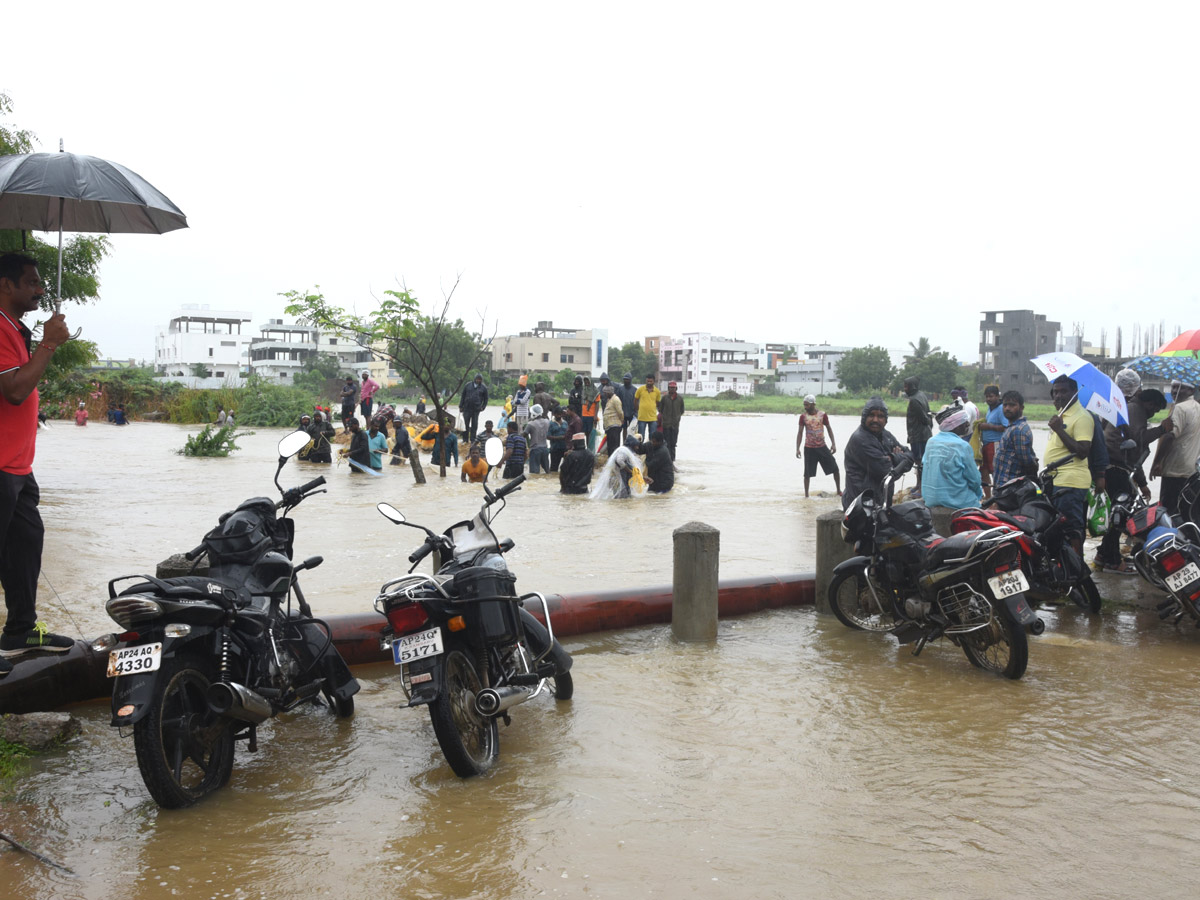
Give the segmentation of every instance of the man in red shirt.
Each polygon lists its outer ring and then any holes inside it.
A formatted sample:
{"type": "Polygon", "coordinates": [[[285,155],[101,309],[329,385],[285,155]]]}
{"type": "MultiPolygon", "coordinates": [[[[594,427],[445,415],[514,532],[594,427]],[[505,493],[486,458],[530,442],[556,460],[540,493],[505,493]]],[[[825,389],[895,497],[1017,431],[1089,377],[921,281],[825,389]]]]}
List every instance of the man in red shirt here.
{"type": "Polygon", "coordinates": [[[58,346],[71,338],[62,313],[55,313],[44,325],[42,340],[31,352],[31,331],[20,321],[25,313],[37,310],[44,290],[35,260],[21,253],[0,254],[0,433],[5,437],[0,443],[0,586],[4,589],[7,617],[0,639],[0,678],[13,669],[9,660],[37,650],[63,652],[75,645],[72,639],[48,633],[36,618],[36,588],[41,566],[44,529],[38,509],[39,490],[32,471],[38,420],[39,397],[36,386],[58,346]]]}
{"type": "Polygon", "coordinates": [[[835,486],[838,496],[842,495],[840,484],[840,471],[834,455],[836,451],[836,441],[827,414],[816,407],[816,396],[809,394],[804,399],[804,411],[800,416],[796,447],[796,457],[801,458],[803,449],[804,469],[804,495],[808,499],[810,479],[815,475],[818,463],[826,475],[832,474],[835,480],[835,486]],[[824,438],[824,431],[828,431],[830,441],[827,447],[824,438]]]}

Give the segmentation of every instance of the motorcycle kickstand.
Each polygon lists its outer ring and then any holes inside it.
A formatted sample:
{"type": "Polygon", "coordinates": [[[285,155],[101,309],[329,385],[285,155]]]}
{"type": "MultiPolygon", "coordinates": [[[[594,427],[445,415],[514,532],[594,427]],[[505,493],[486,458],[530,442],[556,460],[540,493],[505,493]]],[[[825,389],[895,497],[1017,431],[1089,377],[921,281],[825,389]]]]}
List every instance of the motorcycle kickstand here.
{"type": "Polygon", "coordinates": [[[945,626],[939,623],[932,632],[923,636],[917,643],[914,648],[912,656],[917,657],[928,643],[939,638],[944,635],[945,626]]]}

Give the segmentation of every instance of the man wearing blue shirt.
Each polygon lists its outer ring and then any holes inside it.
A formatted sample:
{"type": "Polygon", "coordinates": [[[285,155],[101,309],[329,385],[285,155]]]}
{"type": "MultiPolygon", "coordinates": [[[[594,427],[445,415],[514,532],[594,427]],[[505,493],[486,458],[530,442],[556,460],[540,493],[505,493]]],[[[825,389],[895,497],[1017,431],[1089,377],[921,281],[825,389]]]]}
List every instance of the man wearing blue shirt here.
{"type": "Polygon", "coordinates": [[[940,413],[939,433],[930,438],[926,446],[923,464],[922,495],[927,507],[939,506],[955,509],[978,506],[981,501],[981,479],[968,438],[972,425],[966,409],[952,407],[949,412],[940,413]]]}
{"type": "Polygon", "coordinates": [[[1001,396],[998,386],[990,385],[985,388],[984,397],[988,409],[984,420],[980,422],[982,460],[979,465],[983,495],[985,499],[991,496],[991,490],[995,453],[1001,437],[1008,424],[1001,402],[1001,396]]]}

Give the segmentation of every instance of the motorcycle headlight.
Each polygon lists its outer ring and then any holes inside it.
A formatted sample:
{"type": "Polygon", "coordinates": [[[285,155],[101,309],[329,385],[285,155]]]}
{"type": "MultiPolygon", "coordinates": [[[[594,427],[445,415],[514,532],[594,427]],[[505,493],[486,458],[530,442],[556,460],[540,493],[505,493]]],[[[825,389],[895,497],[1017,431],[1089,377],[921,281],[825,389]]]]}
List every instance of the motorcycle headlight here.
{"type": "Polygon", "coordinates": [[[133,630],[136,624],[149,621],[161,616],[163,612],[161,605],[153,598],[145,595],[132,594],[113,598],[106,603],[106,611],[111,618],[126,629],[133,630]]]}

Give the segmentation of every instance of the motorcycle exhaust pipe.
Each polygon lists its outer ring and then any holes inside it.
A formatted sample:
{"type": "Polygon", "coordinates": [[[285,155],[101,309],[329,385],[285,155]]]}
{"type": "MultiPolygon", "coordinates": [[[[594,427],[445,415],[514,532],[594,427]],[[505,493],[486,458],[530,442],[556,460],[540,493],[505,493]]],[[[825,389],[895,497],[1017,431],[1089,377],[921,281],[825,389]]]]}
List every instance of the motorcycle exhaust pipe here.
{"type": "Polygon", "coordinates": [[[268,701],[256,693],[242,685],[234,683],[217,682],[210,685],[207,696],[210,708],[216,713],[253,724],[259,724],[271,716],[273,711],[268,701]]]}
{"type": "Polygon", "coordinates": [[[477,712],[481,715],[489,717],[497,715],[516,705],[526,701],[530,695],[530,690],[509,685],[497,688],[485,688],[476,695],[475,704],[477,712]]]}
{"type": "Polygon", "coordinates": [[[1029,625],[1029,632],[1035,636],[1040,635],[1045,631],[1045,622],[1039,616],[1034,622],[1029,625]]]}

